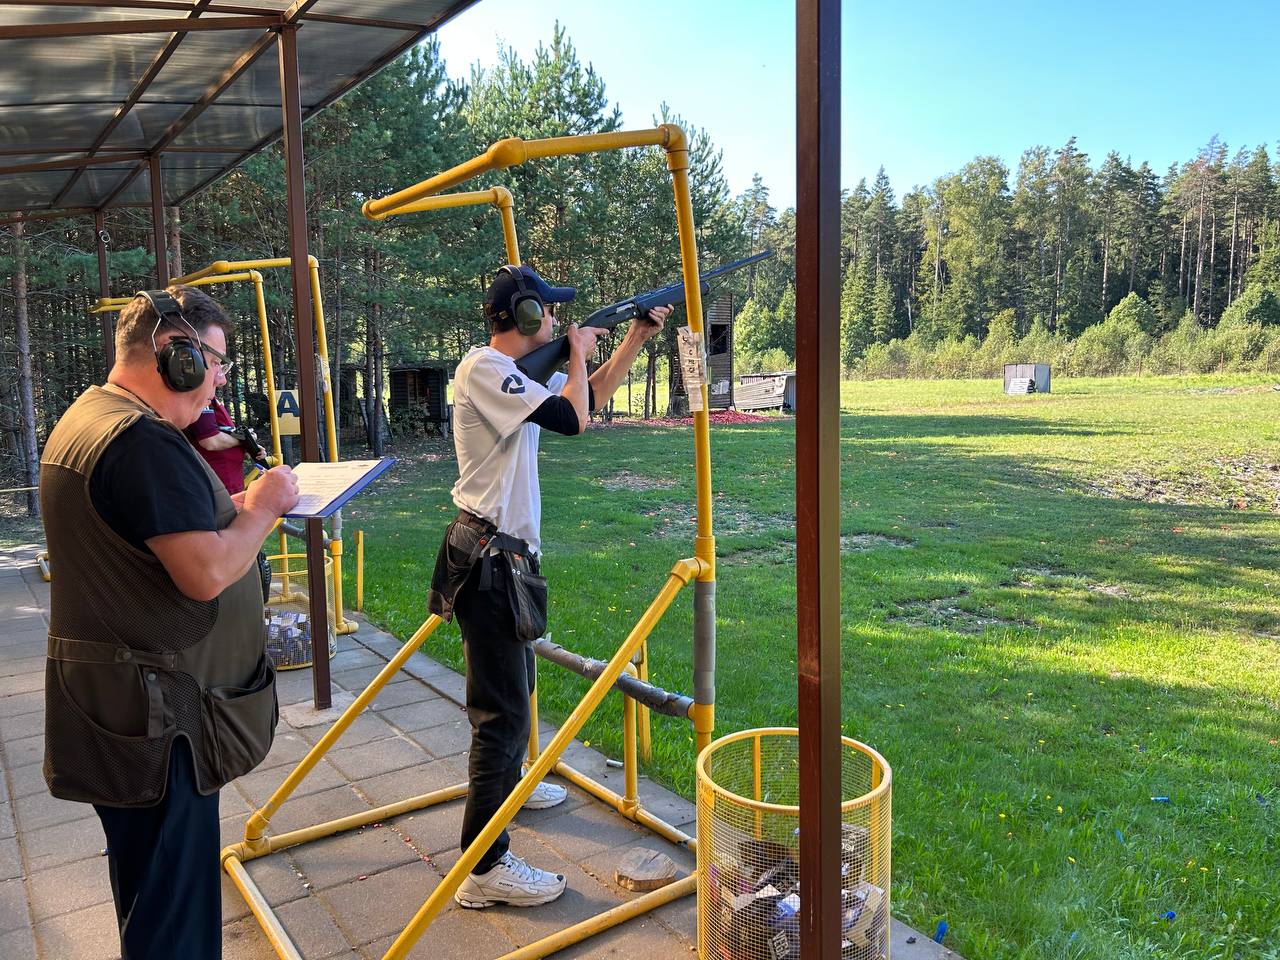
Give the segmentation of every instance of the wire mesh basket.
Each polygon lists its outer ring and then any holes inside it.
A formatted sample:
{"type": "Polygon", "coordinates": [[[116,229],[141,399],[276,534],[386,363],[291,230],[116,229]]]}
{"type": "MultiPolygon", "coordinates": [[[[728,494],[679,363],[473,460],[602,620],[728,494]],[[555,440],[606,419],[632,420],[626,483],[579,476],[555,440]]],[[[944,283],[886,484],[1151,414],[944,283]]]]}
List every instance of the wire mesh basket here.
{"type": "MultiPolygon", "coordinates": [[[[264,612],[267,631],[267,652],[277,670],[290,670],[310,666],[313,661],[312,628],[309,604],[309,578],[306,553],[288,553],[267,557],[272,573],[270,593],[264,612]]],[[[336,615],[333,584],[333,559],[327,555],[324,559],[329,658],[336,653],[336,615]]]]}
{"type": "MultiPolygon", "coordinates": [[[[795,727],[746,730],[717,740],[701,752],[697,767],[698,952],[701,960],[795,960],[800,956],[799,817],[799,737],[795,727]]],[[[849,738],[842,738],[841,763],[841,894],[842,960],[887,960],[889,953],[891,818],[891,771],[884,758],[871,748],[849,738]]]]}

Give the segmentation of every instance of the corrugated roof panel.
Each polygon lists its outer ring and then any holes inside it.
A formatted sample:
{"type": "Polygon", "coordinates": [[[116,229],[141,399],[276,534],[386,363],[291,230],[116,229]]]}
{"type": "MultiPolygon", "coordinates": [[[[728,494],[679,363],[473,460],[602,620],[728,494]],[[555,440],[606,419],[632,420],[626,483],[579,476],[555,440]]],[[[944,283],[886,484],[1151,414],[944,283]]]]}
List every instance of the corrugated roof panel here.
{"type": "MultiPolygon", "coordinates": [[[[7,168],[57,157],[52,151],[90,151],[165,49],[169,59],[104,141],[105,148],[161,152],[167,202],[179,201],[227,172],[245,153],[278,139],[281,127],[278,61],[268,30],[234,28],[223,30],[194,29],[173,42],[173,32],[0,39],[0,150],[33,150],[31,155],[0,156],[0,211],[49,209],[56,199],[60,208],[146,202],[148,194],[147,176],[137,176],[125,191],[113,195],[133,167],[112,164],[24,174],[4,172],[7,168]],[[225,90],[218,90],[227,73],[253,49],[261,53],[225,90]],[[168,147],[212,149],[194,158],[169,162],[168,147]],[[217,93],[216,101],[202,107],[196,105],[217,93]]],[[[300,94],[305,114],[318,109],[370,75],[416,40],[476,0],[318,0],[303,16],[298,33],[300,94]],[[348,22],[306,19],[306,15],[343,18],[348,22]],[[378,20],[380,27],[351,21],[378,20]]],[[[184,19],[186,8],[73,6],[51,2],[0,6],[0,30],[6,26],[184,19]]],[[[255,13],[275,15],[293,7],[293,0],[236,0],[244,14],[201,14],[201,21],[255,13]]]]}
{"type": "MultiPolygon", "coordinates": [[[[109,38],[91,37],[12,39],[0,42],[0,104],[29,103],[106,102],[117,104],[127,96],[168,37],[161,34],[140,34],[109,38]],[[104,39],[109,41],[104,50],[104,39]]],[[[0,8],[0,20],[10,23],[10,7],[0,8]]]]}

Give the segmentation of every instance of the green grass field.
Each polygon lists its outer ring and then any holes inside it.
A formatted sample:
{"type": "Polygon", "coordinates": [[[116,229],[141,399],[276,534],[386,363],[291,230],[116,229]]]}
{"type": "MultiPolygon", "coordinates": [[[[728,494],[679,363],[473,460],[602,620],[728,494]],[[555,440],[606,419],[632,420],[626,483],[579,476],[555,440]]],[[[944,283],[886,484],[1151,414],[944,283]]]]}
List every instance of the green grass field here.
{"type": "MultiPolygon", "coordinates": [[[[1052,395],[1006,398],[992,382],[847,382],[842,394],[842,506],[843,712],[845,732],[878,748],[895,768],[894,910],[925,931],[946,918],[954,947],[972,960],[1027,958],[1280,958],[1280,611],[1276,600],[1280,496],[1280,396],[1257,377],[1061,380],[1052,395]]],[[[543,440],[544,528],[555,640],[579,652],[607,658],[658,589],[675,559],[692,553],[692,429],[628,425],[543,440]]],[[[713,428],[718,584],[718,730],[795,723],[794,423],[778,419],[760,425],[713,428]]],[[[451,516],[452,452],[445,446],[412,455],[346,517],[368,531],[367,608],[375,620],[406,637],[425,617],[425,593],[439,536],[451,516]]],[[[653,634],[654,681],[682,692],[690,688],[691,600],[681,599],[653,634]]],[[[687,724],[657,717],[652,776],[692,796],[693,746],[687,724]]],[[[587,684],[543,664],[541,703],[545,718],[563,718],[587,684]]],[[[582,735],[615,756],[620,748],[620,707],[612,696],[582,735]]],[[[461,665],[456,628],[445,628],[427,644],[433,656],[461,665]]]]}
{"type": "MultiPolygon", "coordinates": [[[[878,748],[894,767],[894,912],[926,932],[947,919],[950,945],[972,960],[1280,958],[1280,571],[1280,420],[1272,382],[1246,377],[1061,380],[1052,395],[1007,398],[994,381],[845,383],[842,428],[843,713],[845,732],[878,748]]],[[[692,429],[628,424],[543,440],[544,524],[553,639],[578,652],[607,658],[655,594],[675,560],[692,552],[692,429]]],[[[718,730],[795,723],[794,432],[790,418],[755,425],[713,427],[718,583],[718,730]]],[[[366,608],[374,620],[405,638],[421,623],[435,550],[453,510],[448,494],[456,473],[449,444],[404,450],[400,465],[346,512],[347,528],[367,530],[366,608]]],[[[671,689],[690,691],[691,592],[677,602],[652,637],[653,680],[671,689]]],[[[655,716],[653,777],[693,796],[693,746],[688,724],[655,716]]],[[[543,663],[540,698],[544,719],[563,719],[587,684],[543,663]]],[[[611,696],[582,737],[620,756],[620,705],[611,696]]],[[[427,644],[434,657],[461,666],[456,628],[447,627],[427,644]]]]}

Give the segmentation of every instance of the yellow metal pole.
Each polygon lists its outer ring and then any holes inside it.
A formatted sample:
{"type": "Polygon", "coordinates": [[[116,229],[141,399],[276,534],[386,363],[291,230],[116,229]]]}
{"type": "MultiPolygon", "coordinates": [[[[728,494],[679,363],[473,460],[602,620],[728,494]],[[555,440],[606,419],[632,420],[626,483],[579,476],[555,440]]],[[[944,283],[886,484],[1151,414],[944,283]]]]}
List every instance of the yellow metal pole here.
{"type": "Polygon", "coordinates": [[[313,256],[308,256],[309,275],[313,304],[313,321],[318,354],[322,362],[320,367],[324,384],[323,394],[326,431],[330,462],[337,462],[339,458],[331,378],[330,376],[326,334],[317,259],[313,256]]]}
{"type": "Polygon", "coordinates": [[[511,193],[504,187],[494,187],[495,198],[494,205],[498,208],[503,231],[508,263],[517,265],[521,263],[520,254],[516,232],[513,210],[513,199],[511,193]]]}
{"type": "Polygon", "coordinates": [[[443,620],[433,614],[419,628],[401,650],[370,683],[290,773],[265,804],[251,815],[245,825],[245,842],[248,850],[257,850],[262,846],[264,833],[273,815],[356,718],[421,645],[438,627],[443,620]]]}
{"type": "Polygon", "coordinates": [[[361,210],[368,219],[378,219],[415,201],[443,191],[487,172],[520,164],[531,158],[589,153],[628,147],[653,146],[667,146],[674,130],[683,141],[683,133],[674,125],[667,124],[651,129],[561,137],[530,141],[514,138],[501,140],[491,145],[485,153],[417,184],[382,198],[366,201],[361,210]]]}
{"type": "Polygon", "coordinates": [[[261,893],[239,859],[234,856],[227,856],[223,861],[223,867],[243,897],[278,956],[284,960],[304,960],[264,896],[261,893]]]}
{"type": "Polygon", "coordinates": [[[390,947],[382,960],[402,960],[501,832],[528,798],[536,786],[547,774],[625,669],[635,649],[650,632],[682,588],[694,579],[701,570],[701,560],[692,558],[677,562],[664,586],[621,646],[525,777],[517,785],[484,829],[465,851],[390,947]]]}
{"type": "Polygon", "coordinates": [[[537,668],[537,659],[535,655],[532,662],[533,686],[529,699],[531,719],[527,751],[527,761],[530,765],[538,759],[540,751],[540,743],[537,688],[536,684],[537,668]]]}
{"type": "MultiPolygon", "coordinates": [[[[261,273],[251,270],[253,281],[263,359],[264,375],[266,385],[274,461],[277,465],[283,463],[283,459],[278,414],[274,371],[267,314],[263,279],[261,273]]],[[[281,538],[281,551],[287,553],[283,532],[281,538]]]]}
{"type": "MultiPolygon", "coordinates": [[[[699,678],[700,660],[709,662],[708,672],[714,668],[714,616],[715,544],[712,525],[711,468],[707,389],[705,382],[700,387],[702,409],[694,412],[697,525],[694,553],[703,564],[698,579],[712,608],[708,623],[703,626],[695,622],[695,705],[691,713],[695,728],[695,747],[699,753],[710,744],[714,730],[714,694],[713,677],[706,680],[712,684],[708,700],[700,689],[704,682],[699,678]],[[709,634],[700,636],[700,627],[709,634]],[[708,644],[711,649],[703,649],[702,644],[708,644]]],[[[703,331],[703,318],[700,279],[692,205],[688,181],[688,147],[683,132],[673,128],[680,136],[672,137],[667,147],[667,163],[671,174],[681,252],[687,311],[690,329],[695,335],[703,331]]],[[[695,606],[703,597],[695,596],[695,606]]]]}
{"type": "MultiPolygon", "coordinates": [[[[762,801],[762,788],[761,737],[758,733],[753,739],[754,800],[762,801]]],[[[763,833],[763,813],[757,808],[755,812],[755,838],[761,838],[763,833]]]]}
{"type": "MultiPolygon", "coordinates": [[[[639,755],[644,762],[649,763],[652,759],[651,728],[651,712],[648,707],[637,703],[638,713],[638,729],[639,755]]],[[[636,664],[638,678],[645,682],[649,682],[649,665],[648,646],[647,639],[638,652],[636,664]]]]}
{"type": "Polygon", "coordinates": [[[356,610],[363,612],[364,606],[364,531],[361,529],[356,531],[357,565],[356,610]]]}
{"type": "Polygon", "coordinates": [[[689,876],[604,912],[509,953],[498,960],[538,960],[633,918],[652,911],[686,896],[696,893],[698,876],[696,872],[689,876]]]}
{"type": "Polygon", "coordinates": [[[561,760],[552,768],[554,772],[608,805],[613,809],[639,824],[651,830],[673,843],[693,849],[696,847],[696,841],[678,828],[663,820],[642,807],[638,807],[630,813],[627,812],[624,797],[561,760]]]}
{"type": "Polygon", "coordinates": [[[634,811],[638,806],[637,712],[637,703],[633,698],[623,695],[623,711],[624,793],[623,797],[624,813],[634,811]]]}
{"type": "Polygon", "coordinates": [[[490,203],[498,210],[502,226],[507,259],[508,263],[517,264],[521,262],[514,220],[512,195],[506,187],[496,186],[486,190],[461,192],[426,197],[388,209],[369,218],[382,221],[388,217],[411,213],[490,203]]]}
{"type": "Polygon", "coordinates": [[[392,819],[396,817],[465,796],[470,785],[465,782],[326,822],[265,838],[261,843],[251,846],[244,840],[223,849],[222,858],[233,855],[245,863],[294,846],[298,846],[353,829],[392,819]]]}

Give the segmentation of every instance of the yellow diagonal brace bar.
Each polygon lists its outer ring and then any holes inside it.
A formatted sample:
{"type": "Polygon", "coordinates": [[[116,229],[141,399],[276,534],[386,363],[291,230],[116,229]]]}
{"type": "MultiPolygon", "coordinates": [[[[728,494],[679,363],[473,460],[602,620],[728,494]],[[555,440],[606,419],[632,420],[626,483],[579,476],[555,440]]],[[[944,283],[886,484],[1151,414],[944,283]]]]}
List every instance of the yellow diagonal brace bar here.
{"type": "Polygon", "coordinates": [[[698,575],[702,564],[696,557],[677,562],[664,586],[600,675],[549,744],[479,835],[466,850],[384,955],[383,960],[403,960],[448,900],[546,775],[628,666],[631,657],[682,589],[698,575]]]}
{"type": "Polygon", "coordinates": [[[396,655],[343,713],[333,725],[290,773],[265,804],[251,815],[245,825],[245,842],[247,850],[256,852],[265,846],[262,838],[272,816],[306,777],[355,719],[443,621],[433,614],[422,625],[396,655]]]}

